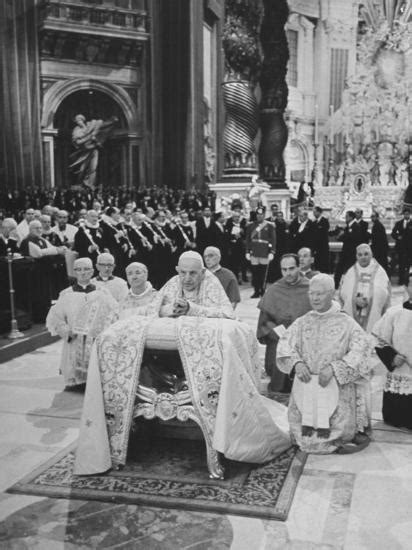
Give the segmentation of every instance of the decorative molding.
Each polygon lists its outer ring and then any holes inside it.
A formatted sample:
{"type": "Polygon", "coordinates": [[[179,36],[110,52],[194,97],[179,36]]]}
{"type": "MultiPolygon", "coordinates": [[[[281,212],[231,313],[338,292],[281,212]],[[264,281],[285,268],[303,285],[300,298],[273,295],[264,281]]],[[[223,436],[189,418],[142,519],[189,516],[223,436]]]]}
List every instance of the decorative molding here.
{"type": "Polygon", "coordinates": [[[79,62],[117,65],[118,66],[131,66],[136,67],[141,66],[143,51],[143,44],[130,39],[112,38],[101,36],[71,33],[52,30],[45,30],[41,32],[40,47],[40,53],[42,58],[47,58],[63,60],[71,60],[79,62]]]}
{"type": "Polygon", "coordinates": [[[113,5],[89,3],[75,4],[74,2],[62,0],[43,0],[40,5],[40,19],[42,28],[61,28],[66,27],[67,30],[74,32],[82,32],[82,29],[88,29],[97,34],[102,35],[107,34],[111,36],[116,33],[121,32],[126,32],[129,34],[139,34],[141,39],[147,34],[148,19],[147,14],[144,10],[126,9],[119,8],[113,5]]]}

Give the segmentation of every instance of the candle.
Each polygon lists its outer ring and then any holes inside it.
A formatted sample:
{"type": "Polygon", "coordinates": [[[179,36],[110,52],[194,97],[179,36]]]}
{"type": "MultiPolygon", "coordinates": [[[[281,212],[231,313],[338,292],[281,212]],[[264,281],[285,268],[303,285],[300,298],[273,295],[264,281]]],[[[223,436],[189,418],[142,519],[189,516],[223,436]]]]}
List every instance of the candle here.
{"type": "Polygon", "coordinates": [[[314,139],[315,145],[318,145],[319,141],[318,128],[318,105],[316,102],[315,107],[315,130],[314,139]]]}
{"type": "Polygon", "coordinates": [[[333,105],[330,105],[330,126],[329,139],[329,143],[332,144],[334,143],[333,124],[333,105]]]}

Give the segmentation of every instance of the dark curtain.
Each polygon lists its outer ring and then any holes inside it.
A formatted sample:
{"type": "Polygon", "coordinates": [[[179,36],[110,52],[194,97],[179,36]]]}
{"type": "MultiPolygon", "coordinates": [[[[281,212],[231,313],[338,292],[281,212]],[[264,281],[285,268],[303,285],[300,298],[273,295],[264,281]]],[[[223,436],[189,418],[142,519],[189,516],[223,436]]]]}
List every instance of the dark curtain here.
{"type": "Polygon", "coordinates": [[[0,113],[1,127],[0,156],[0,184],[10,189],[22,188],[42,184],[42,152],[40,121],[41,112],[38,39],[37,0],[0,0],[0,7],[0,113]]]}

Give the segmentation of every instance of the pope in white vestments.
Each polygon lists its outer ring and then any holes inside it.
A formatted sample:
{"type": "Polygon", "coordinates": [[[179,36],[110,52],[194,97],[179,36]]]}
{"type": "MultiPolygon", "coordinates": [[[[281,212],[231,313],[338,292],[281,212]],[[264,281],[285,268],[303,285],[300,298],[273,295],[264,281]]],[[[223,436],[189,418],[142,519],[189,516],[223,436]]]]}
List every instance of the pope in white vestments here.
{"type": "Polygon", "coordinates": [[[50,309],[46,321],[46,326],[52,335],[59,335],[63,340],[63,346],[60,370],[63,375],[67,390],[86,383],[89,358],[92,345],[96,337],[117,318],[117,303],[107,290],[98,289],[90,281],[93,274],[93,266],[91,260],[87,258],[81,258],[74,261],[74,273],[77,280],[74,284],[61,292],[57,301],[50,309]]]}
{"type": "Polygon", "coordinates": [[[150,341],[152,348],[161,347],[168,337],[173,339],[179,352],[191,396],[192,404],[201,420],[203,433],[215,450],[234,460],[259,463],[267,461],[277,456],[291,445],[286,418],[286,408],[260,395],[257,387],[260,380],[261,366],[258,357],[258,344],[253,332],[247,324],[234,320],[234,311],[221,285],[214,275],[205,270],[201,256],[194,252],[185,252],[180,257],[177,269],[178,273],[160,290],[152,308],[147,311],[147,317],[134,316],[114,324],[97,339],[91,358],[74,473],[82,475],[104,472],[110,468],[125,464],[134,404],[144,346],[150,341]]]}
{"type": "Polygon", "coordinates": [[[369,423],[368,413],[362,402],[360,406],[356,401],[356,384],[369,379],[371,365],[369,360],[371,345],[365,332],[353,319],[339,309],[338,305],[333,301],[334,283],[330,275],[320,274],[313,277],[310,282],[309,297],[313,310],[298,318],[286,331],[279,341],[277,351],[277,363],[281,371],[290,375],[295,374],[288,412],[289,424],[293,439],[303,451],[311,453],[354,452],[357,448],[355,435],[364,430],[369,423]]]}

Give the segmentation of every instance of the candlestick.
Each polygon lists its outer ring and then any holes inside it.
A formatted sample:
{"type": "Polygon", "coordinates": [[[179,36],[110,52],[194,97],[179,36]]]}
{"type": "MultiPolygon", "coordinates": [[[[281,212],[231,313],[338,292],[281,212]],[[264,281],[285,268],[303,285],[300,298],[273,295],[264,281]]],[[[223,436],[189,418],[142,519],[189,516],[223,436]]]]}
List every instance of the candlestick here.
{"type": "Polygon", "coordinates": [[[330,105],[330,126],[329,139],[329,143],[333,145],[334,141],[333,126],[333,105],[330,105]]]}
{"type": "Polygon", "coordinates": [[[316,102],[315,107],[315,124],[314,141],[316,147],[319,143],[318,126],[318,105],[316,102]]]}
{"type": "Polygon", "coordinates": [[[11,330],[7,337],[10,339],[16,339],[20,338],[24,336],[24,334],[18,330],[18,326],[16,318],[15,305],[15,292],[13,282],[13,271],[12,267],[13,261],[13,253],[10,251],[8,251],[7,258],[8,267],[9,283],[10,308],[11,310],[11,330]]]}

